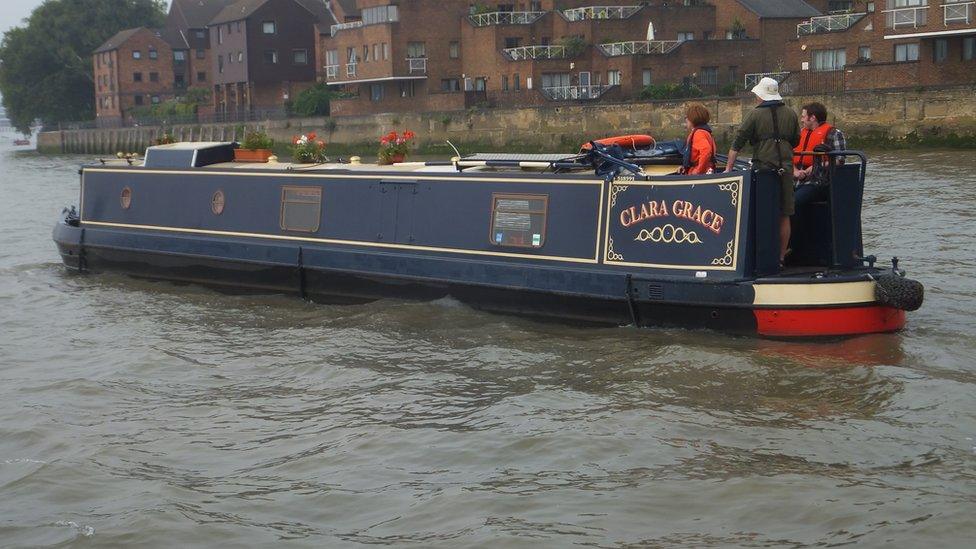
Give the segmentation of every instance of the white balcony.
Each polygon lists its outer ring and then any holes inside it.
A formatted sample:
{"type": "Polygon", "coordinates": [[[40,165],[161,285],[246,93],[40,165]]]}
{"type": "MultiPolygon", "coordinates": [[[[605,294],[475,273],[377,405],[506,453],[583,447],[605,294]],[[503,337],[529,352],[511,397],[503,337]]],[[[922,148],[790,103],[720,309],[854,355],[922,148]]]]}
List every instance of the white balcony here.
{"type": "Polygon", "coordinates": [[[544,59],[565,59],[568,55],[566,46],[558,45],[537,45],[535,46],[524,46],[520,47],[503,49],[503,52],[513,61],[544,59]]]}
{"type": "Polygon", "coordinates": [[[352,22],[332,25],[330,29],[331,36],[334,37],[339,31],[344,30],[364,27],[366,25],[361,21],[356,21],[352,22]]]}
{"type": "Polygon", "coordinates": [[[540,88],[541,93],[549,100],[557,101],[580,100],[593,100],[598,99],[612,87],[612,85],[592,85],[588,86],[569,86],[547,87],[540,88]]]}
{"type": "Polygon", "coordinates": [[[919,6],[896,8],[882,11],[886,13],[887,23],[887,27],[892,29],[909,28],[916,28],[923,26],[927,23],[927,11],[930,6],[919,6]]]}
{"type": "Polygon", "coordinates": [[[954,0],[947,0],[943,3],[944,19],[944,24],[947,28],[951,24],[963,24],[968,25],[973,21],[974,5],[976,1],[954,0]]]}
{"type": "Polygon", "coordinates": [[[625,19],[629,18],[642,9],[642,6],[589,6],[563,10],[561,14],[569,21],[598,20],[625,19]]]}
{"type": "Polygon", "coordinates": [[[413,75],[416,74],[427,74],[427,58],[407,58],[409,74],[413,75]]]}
{"type": "Polygon", "coordinates": [[[808,21],[797,25],[797,36],[847,30],[867,15],[866,12],[855,13],[837,14],[823,16],[813,17],[808,21]]]}
{"type": "Polygon", "coordinates": [[[325,65],[325,74],[327,79],[335,79],[338,77],[338,73],[339,65],[325,65]]]}
{"type": "Polygon", "coordinates": [[[661,55],[669,53],[681,45],[683,41],[675,40],[656,40],[652,41],[635,41],[619,42],[600,44],[598,47],[604,55],[611,57],[615,57],[631,55],[661,55]]]}
{"type": "Polygon", "coordinates": [[[780,83],[781,83],[792,73],[788,72],[766,72],[762,73],[749,73],[744,75],[744,90],[750,90],[757,85],[762,78],[768,77],[773,79],[780,83]]]}
{"type": "Polygon", "coordinates": [[[476,27],[483,27],[501,25],[530,25],[545,15],[545,11],[511,11],[507,12],[494,12],[474,14],[469,15],[468,19],[471,24],[476,27]]]}
{"type": "Polygon", "coordinates": [[[346,77],[355,77],[357,74],[357,63],[347,63],[346,66],[346,77]]]}

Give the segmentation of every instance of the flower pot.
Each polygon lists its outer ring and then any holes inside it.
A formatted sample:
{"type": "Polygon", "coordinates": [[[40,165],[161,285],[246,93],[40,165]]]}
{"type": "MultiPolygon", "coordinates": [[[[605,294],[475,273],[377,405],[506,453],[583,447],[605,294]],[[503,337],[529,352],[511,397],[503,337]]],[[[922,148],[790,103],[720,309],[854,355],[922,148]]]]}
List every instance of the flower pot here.
{"type": "Polygon", "coordinates": [[[237,162],[255,162],[266,163],[273,153],[272,149],[234,149],[234,160],[237,162]]]}
{"type": "Polygon", "coordinates": [[[404,154],[394,154],[387,156],[380,156],[378,164],[383,165],[391,165],[397,163],[403,162],[407,156],[404,154]]]}

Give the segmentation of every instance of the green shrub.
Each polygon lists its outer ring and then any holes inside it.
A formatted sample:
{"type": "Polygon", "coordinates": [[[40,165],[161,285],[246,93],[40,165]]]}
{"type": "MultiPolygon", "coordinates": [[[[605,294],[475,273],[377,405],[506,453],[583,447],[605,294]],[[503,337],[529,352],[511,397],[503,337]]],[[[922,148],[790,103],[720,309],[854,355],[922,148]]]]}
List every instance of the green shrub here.
{"type": "Polygon", "coordinates": [[[735,83],[728,83],[720,88],[719,95],[725,97],[733,97],[737,95],[740,91],[740,87],[735,83]]]}
{"type": "Polygon", "coordinates": [[[694,98],[703,96],[702,90],[693,84],[666,83],[646,86],[640,93],[640,98],[647,100],[668,100],[694,98]]]}
{"type": "Polygon", "coordinates": [[[242,143],[241,148],[250,150],[261,149],[272,149],[274,144],[273,140],[264,132],[257,130],[247,132],[242,143]]]}
{"type": "Polygon", "coordinates": [[[336,95],[328,87],[325,83],[316,83],[315,85],[299,93],[291,104],[291,112],[297,115],[306,117],[317,116],[328,116],[330,113],[330,101],[336,95]]]}

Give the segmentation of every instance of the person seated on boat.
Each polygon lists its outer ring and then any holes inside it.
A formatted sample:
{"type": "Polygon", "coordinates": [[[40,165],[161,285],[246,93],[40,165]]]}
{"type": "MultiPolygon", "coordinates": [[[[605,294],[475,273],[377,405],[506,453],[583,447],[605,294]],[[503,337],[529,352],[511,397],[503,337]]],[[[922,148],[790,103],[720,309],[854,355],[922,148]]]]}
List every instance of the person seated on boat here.
{"type": "MultiPolygon", "coordinates": [[[[841,130],[827,123],[827,108],[817,101],[803,106],[800,115],[800,122],[802,127],[799,145],[795,149],[795,153],[808,152],[822,152],[847,150],[846,138],[841,130]]],[[[842,164],[843,158],[832,158],[798,154],[794,156],[795,203],[797,207],[826,199],[829,180],[831,163],[842,164]]]]}
{"type": "Polygon", "coordinates": [[[714,173],[716,147],[712,134],[712,130],[708,124],[710,120],[710,112],[702,103],[692,103],[687,106],[685,126],[689,133],[686,139],[683,155],[683,163],[680,173],[691,175],[714,173]]]}
{"type": "Polygon", "coordinates": [[[785,105],[779,91],[778,81],[765,76],[751,91],[756,96],[758,103],[757,107],[746,115],[736,133],[729,153],[725,171],[730,172],[734,169],[738,154],[748,142],[753,146],[752,166],[758,172],[774,172],[780,179],[781,194],[780,199],[780,263],[782,264],[788,248],[791,230],[790,218],[794,212],[793,149],[800,143],[800,127],[796,113],[785,105]]]}

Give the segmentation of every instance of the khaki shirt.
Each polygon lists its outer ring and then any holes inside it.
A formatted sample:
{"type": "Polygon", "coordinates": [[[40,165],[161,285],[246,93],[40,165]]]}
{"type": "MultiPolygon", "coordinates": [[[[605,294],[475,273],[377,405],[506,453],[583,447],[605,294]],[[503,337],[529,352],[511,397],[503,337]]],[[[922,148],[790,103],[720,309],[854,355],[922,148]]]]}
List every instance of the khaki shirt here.
{"type": "Polygon", "coordinates": [[[799,144],[800,128],[796,113],[781,102],[765,102],[748,113],[736,133],[732,146],[732,150],[739,151],[748,143],[753,146],[753,162],[758,169],[784,169],[792,176],[793,149],[799,144]],[[772,110],[777,109],[776,115],[778,120],[780,142],[777,144],[774,138],[772,110]]]}

